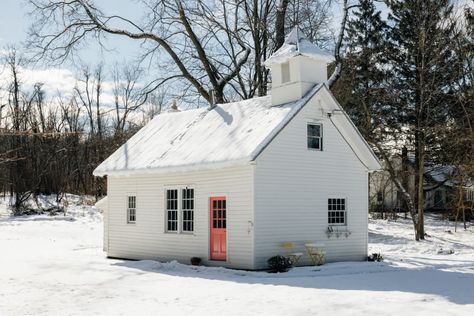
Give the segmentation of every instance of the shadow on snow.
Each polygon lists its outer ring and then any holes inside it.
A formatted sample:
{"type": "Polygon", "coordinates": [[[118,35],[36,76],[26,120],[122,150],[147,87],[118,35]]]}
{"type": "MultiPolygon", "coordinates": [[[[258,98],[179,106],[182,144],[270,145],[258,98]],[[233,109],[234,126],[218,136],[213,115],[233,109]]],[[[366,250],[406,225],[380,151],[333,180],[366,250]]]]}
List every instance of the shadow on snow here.
{"type": "MultiPolygon", "coordinates": [[[[395,262],[374,263],[370,262],[352,262],[330,263],[320,267],[297,267],[286,273],[280,274],[273,274],[264,272],[237,270],[201,266],[197,267],[180,264],[175,261],[166,263],[148,260],[136,261],[120,261],[112,264],[116,266],[125,267],[135,270],[137,274],[154,273],[178,277],[225,281],[246,284],[257,284],[298,287],[313,289],[325,289],[345,291],[379,291],[400,292],[433,295],[443,297],[453,303],[460,304],[474,304],[474,262],[452,260],[451,264],[436,263],[426,264],[423,257],[415,260],[407,260],[402,262],[413,267],[398,267],[395,262]],[[442,269],[460,268],[469,272],[446,271],[442,269]]],[[[428,261],[434,262],[430,257],[428,261]]]]}

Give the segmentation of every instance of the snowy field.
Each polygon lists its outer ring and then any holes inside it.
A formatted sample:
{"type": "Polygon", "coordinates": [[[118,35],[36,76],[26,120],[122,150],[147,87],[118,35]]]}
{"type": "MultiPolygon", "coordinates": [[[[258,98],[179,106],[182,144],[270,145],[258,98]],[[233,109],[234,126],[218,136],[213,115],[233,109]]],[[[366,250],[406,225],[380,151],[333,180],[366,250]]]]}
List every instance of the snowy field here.
{"type": "Polygon", "coordinates": [[[454,233],[453,224],[430,217],[427,220],[427,241],[414,243],[411,222],[403,220],[394,221],[376,220],[370,221],[370,252],[382,252],[386,259],[381,263],[357,262],[327,264],[321,267],[300,267],[283,274],[273,274],[181,265],[175,262],[165,263],[142,261],[137,262],[106,259],[102,250],[102,218],[93,207],[85,205],[70,206],[67,214],[53,217],[42,215],[14,218],[8,216],[4,205],[0,204],[0,315],[431,315],[474,315],[474,229],[454,233]]]}

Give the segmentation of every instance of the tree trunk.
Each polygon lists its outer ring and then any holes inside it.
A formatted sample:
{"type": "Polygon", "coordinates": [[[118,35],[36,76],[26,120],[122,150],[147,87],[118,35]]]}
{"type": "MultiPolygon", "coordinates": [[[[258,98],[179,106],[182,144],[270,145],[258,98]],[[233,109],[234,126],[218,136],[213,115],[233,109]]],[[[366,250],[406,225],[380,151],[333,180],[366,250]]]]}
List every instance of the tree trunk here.
{"type": "Polygon", "coordinates": [[[349,12],[348,0],[343,0],[343,17],[342,19],[338,37],[335,48],[335,52],[334,55],[336,63],[335,68],[329,79],[327,81],[327,86],[330,88],[335,84],[340,77],[342,72],[342,65],[343,61],[340,52],[343,42],[346,26],[348,16],[349,12]]]}
{"type": "Polygon", "coordinates": [[[277,8],[275,24],[275,51],[279,49],[283,44],[285,40],[285,21],[287,9],[289,1],[290,0],[280,0],[280,2],[277,8]]]}

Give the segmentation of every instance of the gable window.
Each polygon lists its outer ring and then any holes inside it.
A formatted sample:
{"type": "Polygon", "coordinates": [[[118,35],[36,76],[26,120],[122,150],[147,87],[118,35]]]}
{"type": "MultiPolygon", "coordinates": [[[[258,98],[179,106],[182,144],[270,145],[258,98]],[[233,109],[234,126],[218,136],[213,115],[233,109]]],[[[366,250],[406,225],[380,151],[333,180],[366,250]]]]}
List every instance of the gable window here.
{"type": "Polygon", "coordinates": [[[127,222],[130,223],[135,223],[136,221],[136,196],[128,196],[127,203],[127,222]]]}
{"type": "Polygon", "coordinates": [[[328,224],[331,225],[346,225],[346,199],[344,198],[329,198],[328,201],[328,224]]]}
{"type": "Polygon", "coordinates": [[[322,125],[320,124],[308,124],[307,127],[307,148],[309,149],[313,149],[322,151],[323,146],[322,141],[323,141],[322,136],[322,125]]]}
{"type": "Polygon", "coordinates": [[[168,189],[170,190],[166,190],[166,203],[167,225],[167,231],[172,232],[177,232],[178,230],[178,190],[176,189],[168,189]]]}
{"type": "Polygon", "coordinates": [[[179,232],[188,233],[194,231],[194,189],[186,187],[166,189],[166,232],[179,232]]]}
{"type": "Polygon", "coordinates": [[[286,63],[281,64],[281,82],[284,83],[290,82],[290,67],[289,62],[284,62],[286,63]]]}

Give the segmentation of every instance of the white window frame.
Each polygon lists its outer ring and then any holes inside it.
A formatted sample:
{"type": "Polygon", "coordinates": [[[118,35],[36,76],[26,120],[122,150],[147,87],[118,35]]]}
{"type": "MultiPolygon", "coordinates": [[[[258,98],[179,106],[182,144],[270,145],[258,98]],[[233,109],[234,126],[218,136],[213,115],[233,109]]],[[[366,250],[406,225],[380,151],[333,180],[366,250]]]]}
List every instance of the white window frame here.
{"type": "Polygon", "coordinates": [[[179,211],[180,207],[179,202],[180,204],[179,193],[180,189],[175,187],[167,187],[169,188],[165,188],[164,195],[164,199],[165,219],[165,232],[170,233],[179,233],[179,211]],[[168,208],[168,191],[172,191],[173,190],[177,191],[176,194],[176,210],[168,208]],[[172,211],[176,211],[176,230],[171,230],[168,228],[169,216],[169,212],[172,211]]]}
{"type": "Polygon", "coordinates": [[[306,147],[308,150],[315,151],[323,151],[323,123],[307,122],[306,127],[306,147]],[[310,136],[308,132],[308,128],[310,125],[319,126],[320,130],[320,136],[310,136]],[[310,138],[319,139],[319,148],[313,148],[309,147],[308,140],[310,138]]]}
{"type": "Polygon", "coordinates": [[[191,234],[194,233],[194,222],[195,200],[195,191],[193,187],[185,187],[180,189],[181,196],[180,199],[181,204],[181,208],[179,213],[181,214],[181,220],[178,222],[182,225],[181,226],[182,233],[187,233],[191,234]],[[185,190],[192,190],[192,197],[187,196],[187,198],[185,199],[183,192],[185,190]],[[191,203],[193,208],[185,208],[184,201],[186,200],[191,203]],[[192,228],[191,230],[185,230],[185,222],[190,223],[190,224],[192,228]],[[192,219],[185,219],[185,215],[184,217],[185,212],[189,212],[191,215],[192,219]]]}
{"type": "Polygon", "coordinates": [[[127,224],[134,224],[136,223],[137,213],[137,198],[136,194],[132,193],[128,193],[126,199],[126,214],[127,224]],[[130,202],[131,202],[130,198],[133,198],[133,206],[132,208],[130,202]],[[131,218],[132,210],[133,212],[133,221],[131,218]]]}
{"type": "Polygon", "coordinates": [[[192,185],[175,185],[173,186],[165,186],[164,191],[164,229],[165,233],[176,234],[194,234],[195,226],[196,197],[196,188],[192,185]],[[169,190],[177,190],[177,230],[168,230],[168,198],[167,194],[169,190]],[[184,209],[183,200],[183,190],[188,189],[193,190],[192,205],[193,203],[192,216],[192,230],[184,230],[184,212],[190,210],[184,209]]]}
{"type": "MultiPolygon", "coordinates": [[[[348,199],[345,197],[338,196],[336,197],[332,196],[327,198],[327,208],[328,216],[327,220],[328,222],[328,226],[347,226],[348,220],[348,216],[347,212],[348,208],[348,199]],[[330,220],[333,217],[330,217],[329,212],[340,212],[342,211],[344,214],[344,223],[331,223],[330,220]],[[336,199],[344,200],[344,210],[334,210],[335,209],[330,210],[329,207],[330,205],[329,200],[338,200],[336,199]]],[[[337,208],[337,202],[335,205],[337,208]]]]}

